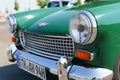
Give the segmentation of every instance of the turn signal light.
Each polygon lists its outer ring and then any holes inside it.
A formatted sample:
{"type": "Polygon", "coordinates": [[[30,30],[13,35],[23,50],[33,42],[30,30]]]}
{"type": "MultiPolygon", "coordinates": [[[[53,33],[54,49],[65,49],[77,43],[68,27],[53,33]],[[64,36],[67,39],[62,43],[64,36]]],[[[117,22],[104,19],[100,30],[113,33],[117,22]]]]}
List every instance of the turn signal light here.
{"type": "Polygon", "coordinates": [[[13,43],[17,43],[19,41],[14,37],[12,37],[11,40],[13,43]]]}
{"type": "Polygon", "coordinates": [[[88,52],[83,50],[76,50],[76,52],[75,53],[77,58],[83,60],[92,61],[93,59],[93,53],[88,52]]]}

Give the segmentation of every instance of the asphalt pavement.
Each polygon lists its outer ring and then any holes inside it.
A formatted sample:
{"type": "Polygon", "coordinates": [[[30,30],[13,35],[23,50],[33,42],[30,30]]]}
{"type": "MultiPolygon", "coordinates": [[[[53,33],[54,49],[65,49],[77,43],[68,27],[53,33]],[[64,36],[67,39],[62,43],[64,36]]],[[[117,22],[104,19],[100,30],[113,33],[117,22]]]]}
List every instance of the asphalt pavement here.
{"type": "Polygon", "coordinates": [[[30,74],[24,71],[17,67],[17,66],[14,61],[14,63],[8,61],[7,58],[7,46],[10,42],[11,43],[10,39],[12,36],[13,35],[9,32],[8,31],[5,23],[1,22],[3,23],[0,22],[0,80],[42,80],[38,78],[37,77],[30,74]]]}

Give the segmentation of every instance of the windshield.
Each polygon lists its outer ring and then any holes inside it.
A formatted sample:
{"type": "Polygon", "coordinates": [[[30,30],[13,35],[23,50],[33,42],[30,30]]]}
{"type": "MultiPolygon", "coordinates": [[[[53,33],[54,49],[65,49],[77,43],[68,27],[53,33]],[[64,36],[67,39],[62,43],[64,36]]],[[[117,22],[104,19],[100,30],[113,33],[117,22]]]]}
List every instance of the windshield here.
{"type": "Polygon", "coordinates": [[[48,8],[51,7],[60,7],[60,6],[59,2],[55,1],[50,2],[48,4],[48,8]]]}
{"type": "Polygon", "coordinates": [[[62,4],[63,6],[67,6],[68,2],[69,1],[62,1],[62,4]]]}

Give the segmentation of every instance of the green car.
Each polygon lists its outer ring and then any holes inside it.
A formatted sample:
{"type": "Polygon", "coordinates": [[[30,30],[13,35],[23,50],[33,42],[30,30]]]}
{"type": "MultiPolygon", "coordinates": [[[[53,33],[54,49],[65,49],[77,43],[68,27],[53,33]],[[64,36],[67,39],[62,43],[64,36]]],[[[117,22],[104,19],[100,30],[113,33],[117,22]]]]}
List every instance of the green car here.
{"type": "Polygon", "coordinates": [[[43,9],[24,12],[14,14],[10,14],[7,18],[7,22],[9,31],[15,35],[11,38],[11,39],[13,43],[8,45],[7,51],[8,57],[9,60],[13,62],[16,61],[18,67],[44,80],[48,80],[50,75],[57,77],[57,80],[112,80],[112,79],[116,80],[120,80],[120,1],[118,0],[96,0],[98,1],[94,1],[78,6],[69,7],[47,8],[43,9]]]}

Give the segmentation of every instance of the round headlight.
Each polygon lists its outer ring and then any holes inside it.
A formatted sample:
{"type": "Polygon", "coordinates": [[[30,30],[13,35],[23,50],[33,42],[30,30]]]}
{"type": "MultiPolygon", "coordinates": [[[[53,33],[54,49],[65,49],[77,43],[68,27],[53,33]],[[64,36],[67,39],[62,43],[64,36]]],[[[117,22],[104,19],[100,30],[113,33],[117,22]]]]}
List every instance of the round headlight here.
{"type": "Polygon", "coordinates": [[[13,33],[16,31],[17,27],[17,23],[16,19],[13,14],[10,14],[6,19],[8,30],[13,33]]]}
{"type": "Polygon", "coordinates": [[[77,15],[76,13],[75,17],[74,15],[70,22],[70,34],[73,39],[76,43],[81,43],[79,44],[86,45],[91,43],[95,40],[97,33],[97,24],[95,19],[93,15],[89,12],[85,10],[80,11],[77,15]]]}

